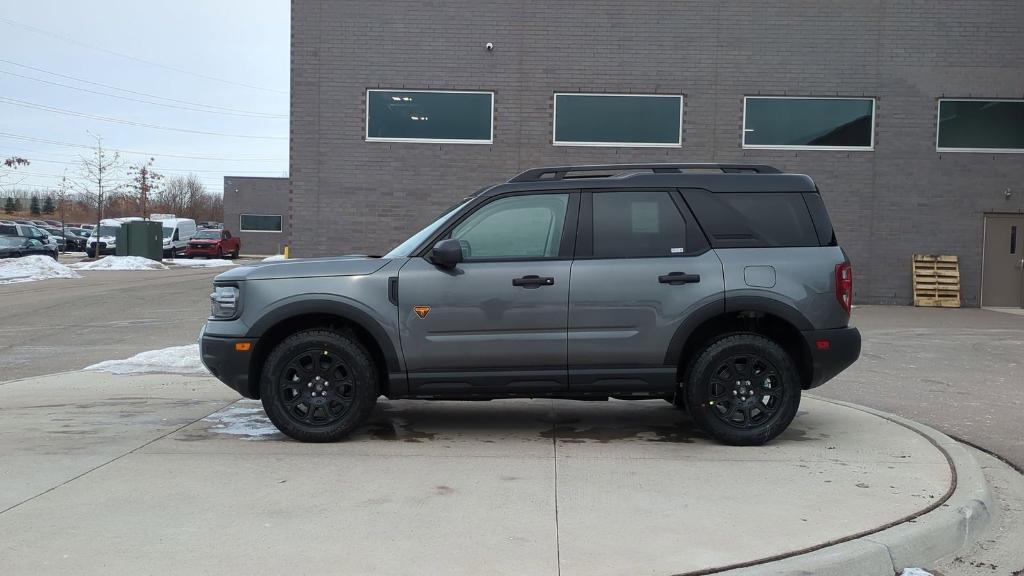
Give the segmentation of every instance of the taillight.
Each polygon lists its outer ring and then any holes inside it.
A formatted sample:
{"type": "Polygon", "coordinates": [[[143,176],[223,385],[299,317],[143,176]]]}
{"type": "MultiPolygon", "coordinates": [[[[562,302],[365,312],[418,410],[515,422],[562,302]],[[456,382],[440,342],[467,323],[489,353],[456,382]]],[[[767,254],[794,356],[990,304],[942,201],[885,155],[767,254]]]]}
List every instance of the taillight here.
{"type": "Polygon", "coordinates": [[[835,270],[835,282],[836,298],[847,313],[850,313],[852,304],[853,279],[852,266],[849,262],[845,262],[836,265],[835,270]]]}

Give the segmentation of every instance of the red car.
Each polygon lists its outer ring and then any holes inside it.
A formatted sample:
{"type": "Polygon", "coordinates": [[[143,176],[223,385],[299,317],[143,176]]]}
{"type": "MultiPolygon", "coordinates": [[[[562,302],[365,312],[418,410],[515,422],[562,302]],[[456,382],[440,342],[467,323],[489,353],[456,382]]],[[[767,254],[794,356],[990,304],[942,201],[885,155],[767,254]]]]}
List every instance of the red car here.
{"type": "Polygon", "coordinates": [[[187,244],[185,254],[186,258],[193,258],[197,256],[203,256],[207,258],[222,258],[226,256],[237,258],[240,251],[241,243],[239,237],[233,237],[227,229],[207,229],[197,231],[195,235],[187,244]]]}

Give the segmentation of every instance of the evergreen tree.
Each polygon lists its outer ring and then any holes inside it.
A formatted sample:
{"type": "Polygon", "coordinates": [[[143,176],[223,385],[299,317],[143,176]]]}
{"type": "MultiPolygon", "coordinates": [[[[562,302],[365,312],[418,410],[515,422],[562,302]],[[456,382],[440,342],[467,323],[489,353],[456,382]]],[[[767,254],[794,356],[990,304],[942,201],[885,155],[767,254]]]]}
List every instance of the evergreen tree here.
{"type": "Polygon", "coordinates": [[[32,216],[37,216],[41,215],[40,203],[37,195],[32,195],[30,202],[30,212],[32,216]]]}
{"type": "Polygon", "coordinates": [[[4,204],[4,209],[5,213],[9,215],[14,213],[15,209],[15,201],[13,197],[7,197],[4,204]]]}
{"type": "Polygon", "coordinates": [[[54,200],[52,195],[47,195],[44,199],[42,209],[43,214],[50,215],[54,213],[55,209],[55,205],[54,200]]]}
{"type": "Polygon", "coordinates": [[[23,206],[22,201],[20,197],[16,197],[14,203],[14,210],[15,212],[19,212],[23,211],[23,206]]]}

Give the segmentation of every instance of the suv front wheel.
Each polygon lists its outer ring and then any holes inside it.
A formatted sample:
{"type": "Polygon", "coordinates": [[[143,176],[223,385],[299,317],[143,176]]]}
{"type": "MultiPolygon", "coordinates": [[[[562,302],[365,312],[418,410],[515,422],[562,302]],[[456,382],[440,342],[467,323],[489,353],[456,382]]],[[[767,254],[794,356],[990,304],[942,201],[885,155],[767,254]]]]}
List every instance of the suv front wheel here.
{"type": "Polygon", "coordinates": [[[339,440],[346,436],[367,418],[378,398],[376,369],[368,351],[351,332],[318,329],[302,331],[288,337],[275,347],[265,362],[260,384],[261,400],[268,417],[282,433],[302,442],[330,442],[339,440]]]}
{"type": "Polygon", "coordinates": [[[795,416],[800,402],[801,387],[798,373],[789,355],[775,342],[757,334],[736,334],[711,342],[697,357],[688,371],[684,388],[686,405],[695,422],[715,439],[731,445],[760,445],[768,442],[787,428],[795,416]]]}

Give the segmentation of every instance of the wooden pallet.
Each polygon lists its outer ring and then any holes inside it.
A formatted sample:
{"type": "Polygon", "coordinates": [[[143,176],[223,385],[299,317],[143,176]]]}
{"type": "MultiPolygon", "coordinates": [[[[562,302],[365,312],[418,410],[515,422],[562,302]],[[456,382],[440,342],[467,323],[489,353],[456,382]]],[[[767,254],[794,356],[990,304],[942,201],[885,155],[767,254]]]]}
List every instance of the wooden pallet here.
{"type": "Polygon", "coordinates": [[[914,254],[913,259],[913,278],[914,306],[949,307],[961,307],[959,261],[958,256],[930,255],[914,254]]]}

